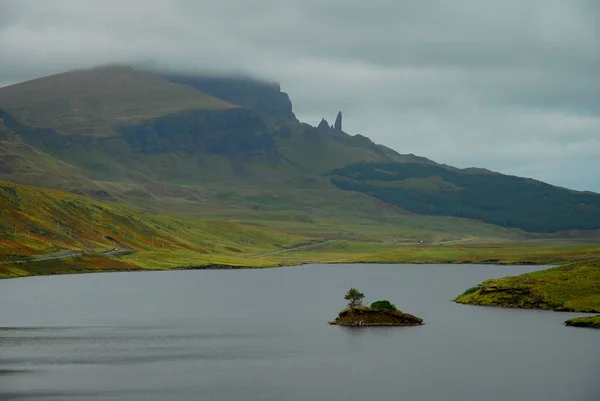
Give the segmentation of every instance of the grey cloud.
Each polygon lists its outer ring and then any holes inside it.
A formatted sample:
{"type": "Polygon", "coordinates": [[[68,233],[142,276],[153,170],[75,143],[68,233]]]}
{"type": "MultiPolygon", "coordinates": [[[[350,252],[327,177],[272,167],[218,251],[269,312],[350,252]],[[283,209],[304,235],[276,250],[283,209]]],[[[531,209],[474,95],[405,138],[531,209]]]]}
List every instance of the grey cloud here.
{"type": "Polygon", "coordinates": [[[465,167],[476,165],[505,172],[534,177],[565,186],[600,191],[600,178],[591,172],[600,167],[594,155],[600,155],[600,78],[600,3],[593,0],[511,0],[499,1],[459,0],[452,1],[322,0],[223,0],[215,2],[188,0],[106,0],[101,2],[81,0],[3,0],[0,15],[0,86],[72,68],[117,62],[194,71],[240,72],[280,81],[293,100],[298,117],[316,125],[323,115],[331,121],[342,108],[347,132],[360,133],[401,152],[421,154],[442,162],[465,167]]]}

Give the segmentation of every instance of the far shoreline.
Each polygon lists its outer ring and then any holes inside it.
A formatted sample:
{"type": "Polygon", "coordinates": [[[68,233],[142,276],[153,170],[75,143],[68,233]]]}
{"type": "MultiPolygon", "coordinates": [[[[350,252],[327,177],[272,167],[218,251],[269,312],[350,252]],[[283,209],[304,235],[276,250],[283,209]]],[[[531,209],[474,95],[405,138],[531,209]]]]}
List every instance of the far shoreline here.
{"type": "Polygon", "coordinates": [[[0,280],[7,280],[54,276],[65,276],[110,273],[133,273],[156,272],[183,271],[225,271],[248,270],[257,270],[272,269],[290,267],[299,267],[309,265],[341,265],[345,264],[352,265],[412,265],[417,266],[446,265],[450,266],[465,265],[474,265],[504,267],[533,267],[538,266],[550,268],[559,264],[551,264],[543,263],[539,264],[533,263],[518,264],[512,263],[491,263],[469,262],[448,262],[444,263],[426,262],[373,262],[351,261],[330,261],[326,262],[316,261],[307,261],[307,262],[283,264],[268,266],[235,265],[217,264],[163,268],[134,267],[121,269],[117,268],[87,268],[83,267],[80,271],[69,270],[48,272],[43,274],[32,274],[19,276],[5,277],[0,276],[0,280]]]}

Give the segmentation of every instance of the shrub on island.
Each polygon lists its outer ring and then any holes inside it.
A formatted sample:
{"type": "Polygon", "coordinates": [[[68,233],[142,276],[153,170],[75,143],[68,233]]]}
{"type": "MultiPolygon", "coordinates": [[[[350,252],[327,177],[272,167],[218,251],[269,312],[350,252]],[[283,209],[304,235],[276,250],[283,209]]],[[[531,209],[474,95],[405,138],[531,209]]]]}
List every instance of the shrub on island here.
{"type": "Polygon", "coordinates": [[[395,305],[391,303],[387,300],[378,300],[380,301],[376,301],[371,304],[370,308],[377,310],[391,310],[398,311],[397,307],[395,305]]]}

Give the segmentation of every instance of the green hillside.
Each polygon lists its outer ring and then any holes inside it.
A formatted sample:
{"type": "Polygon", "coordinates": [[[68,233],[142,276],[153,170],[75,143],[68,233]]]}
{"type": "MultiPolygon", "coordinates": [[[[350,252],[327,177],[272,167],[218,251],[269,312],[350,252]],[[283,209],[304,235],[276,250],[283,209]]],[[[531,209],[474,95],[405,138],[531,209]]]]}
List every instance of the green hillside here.
{"type": "Polygon", "coordinates": [[[95,201],[72,193],[26,186],[0,181],[0,278],[33,274],[51,274],[98,267],[113,269],[179,267],[216,264],[231,265],[269,266],[275,263],[269,259],[251,261],[246,258],[251,255],[269,252],[307,242],[307,238],[270,229],[227,221],[204,220],[146,213],[123,205],[95,201]],[[137,252],[117,262],[100,253],[115,248],[137,252]],[[80,256],[63,261],[61,255],[70,255],[74,252],[80,256]]]}
{"type": "Polygon", "coordinates": [[[331,180],[339,189],[361,192],[383,201],[418,214],[455,216],[479,220],[506,227],[513,227],[535,232],[553,232],[572,229],[582,229],[593,230],[600,229],[600,195],[589,192],[579,192],[557,187],[535,180],[499,174],[479,169],[458,169],[439,165],[407,163],[372,163],[350,165],[330,172],[331,180]]]}
{"type": "Polygon", "coordinates": [[[4,109],[24,124],[34,127],[52,128],[61,133],[68,134],[101,135],[114,135],[116,125],[138,122],[185,110],[198,109],[226,109],[234,106],[224,101],[185,86],[173,83],[153,75],[128,68],[115,66],[73,71],[0,88],[0,109],[4,109]]]}

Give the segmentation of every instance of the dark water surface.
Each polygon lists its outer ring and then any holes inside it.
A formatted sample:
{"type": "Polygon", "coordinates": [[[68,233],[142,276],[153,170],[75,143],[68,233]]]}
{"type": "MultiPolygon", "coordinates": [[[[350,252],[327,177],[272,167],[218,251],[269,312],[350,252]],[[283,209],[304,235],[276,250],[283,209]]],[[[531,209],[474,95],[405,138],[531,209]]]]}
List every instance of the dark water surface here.
{"type": "Polygon", "coordinates": [[[43,277],[0,281],[0,400],[292,400],[523,401],[600,401],[600,332],[588,329],[567,328],[561,323],[572,314],[463,306],[449,301],[463,290],[486,279],[541,269],[537,267],[510,267],[467,265],[311,265],[267,270],[145,272],[43,277]],[[326,325],[344,305],[343,295],[351,285],[365,292],[369,301],[386,297],[402,309],[426,319],[423,327],[351,329],[326,325]]]}

